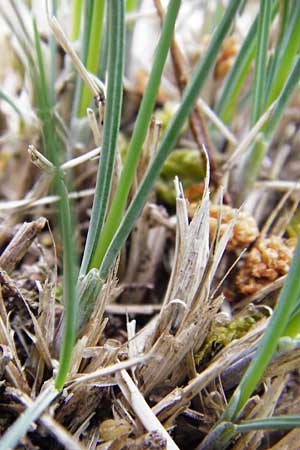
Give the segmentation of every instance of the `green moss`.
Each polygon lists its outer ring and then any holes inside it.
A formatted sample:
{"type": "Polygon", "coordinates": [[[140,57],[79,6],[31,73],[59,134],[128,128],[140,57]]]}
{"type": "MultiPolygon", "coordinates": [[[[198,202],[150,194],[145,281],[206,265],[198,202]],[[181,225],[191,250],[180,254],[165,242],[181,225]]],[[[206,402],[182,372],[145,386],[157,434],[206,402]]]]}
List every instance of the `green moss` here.
{"type": "Polygon", "coordinates": [[[198,184],[204,179],[205,171],[202,159],[201,159],[199,151],[194,149],[176,149],[168,157],[164,165],[160,176],[156,184],[156,192],[160,200],[164,201],[166,203],[171,205],[175,204],[176,197],[174,185],[174,180],[175,176],[178,176],[184,188],[185,189],[193,185],[198,184]]]}
{"type": "Polygon", "coordinates": [[[300,236],[300,213],[299,209],[297,209],[287,228],[287,230],[289,237],[294,237],[296,238],[300,236]]]}
{"type": "Polygon", "coordinates": [[[252,315],[242,316],[237,317],[232,320],[226,325],[220,325],[214,324],[200,351],[195,356],[195,361],[197,365],[202,365],[209,361],[221,350],[229,344],[235,339],[239,339],[248,332],[255,323],[263,317],[263,313],[260,311],[254,311],[252,315]]]}

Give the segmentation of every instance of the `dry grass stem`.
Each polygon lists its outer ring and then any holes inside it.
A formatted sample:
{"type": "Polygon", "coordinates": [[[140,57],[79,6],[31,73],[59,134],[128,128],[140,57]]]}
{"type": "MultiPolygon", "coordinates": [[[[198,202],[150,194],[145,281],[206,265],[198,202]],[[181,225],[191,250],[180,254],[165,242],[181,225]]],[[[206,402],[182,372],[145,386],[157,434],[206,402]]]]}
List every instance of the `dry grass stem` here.
{"type": "Polygon", "coordinates": [[[154,431],[158,430],[166,441],[167,443],[166,450],[179,450],[179,447],[175,443],[164,427],[157,418],[156,416],[148,405],[143,396],[129,375],[126,370],[122,370],[119,377],[118,382],[120,388],[123,394],[145,428],[149,431],[154,431]]]}

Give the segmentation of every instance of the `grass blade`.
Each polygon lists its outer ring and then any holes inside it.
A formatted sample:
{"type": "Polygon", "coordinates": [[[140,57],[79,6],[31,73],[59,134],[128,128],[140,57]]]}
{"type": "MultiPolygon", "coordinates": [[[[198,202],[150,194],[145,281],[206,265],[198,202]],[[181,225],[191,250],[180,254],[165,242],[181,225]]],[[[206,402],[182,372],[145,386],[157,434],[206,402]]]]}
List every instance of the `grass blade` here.
{"type": "Polygon", "coordinates": [[[300,47],[300,35],[299,31],[300,27],[300,3],[296,2],[291,9],[290,16],[285,29],[283,30],[281,39],[276,47],[274,70],[274,75],[271,81],[269,89],[267,89],[268,95],[266,104],[266,108],[279,96],[286,79],[287,79],[295,60],[296,55],[299,51],[300,47]]]}
{"type": "MultiPolygon", "coordinates": [[[[50,55],[51,61],[51,67],[49,79],[49,96],[51,100],[50,100],[53,105],[55,104],[56,100],[55,84],[57,76],[57,46],[56,41],[53,35],[51,34],[49,38],[50,55]]],[[[52,0],[51,11],[51,15],[56,15],[58,6],[58,4],[57,6],[58,0],[52,0]]]]}
{"type": "Polygon", "coordinates": [[[59,366],[55,381],[55,386],[58,390],[62,389],[67,376],[72,357],[72,353],[76,337],[77,325],[77,316],[78,308],[75,288],[76,290],[77,266],[74,251],[73,234],[70,205],[67,190],[64,181],[62,172],[58,171],[55,183],[55,190],[60,199],[59,204],[59,209],[60,231],[62,236],[63,248],[63,285],[64,307],[64,321],[63,336],[60,351],[59,366]]]}
{"type": "Polygon", "coordinates": [[[136,9],[139,2],[139,0],[126,0],[126,12],[131,12],[135,10],[136,9]]]}
{"type": "Polygon", "coordinates": [[[216,112],[218,115],[226,124],[229,120],[232,115],[232,112],[241,88],[245,79],[248,75],[250,66],[255,54],[255,39],[257,28],[258,17],[256,17],[247,35],[232,67],[227,77],[222,90],[219,101],[216,107],[216,112]]]}
{"type": "Polygon", "coordinates": [[[64,298],[64,327],[62,345],[60,353],[60,362],[55,384],[57,389],[61,389],[66,379],[70,363],[76,335],[77,313],[77,308],[75,292],[77,269],[73,240],[73,234],[71,213],[67,189],[65,185],[63,172],[59,168],[58,148],[59,144],[59,140],[56,131],[55,119],[52,111],[50,98],[49,99],[42,52],[36,23],[34,20],[34,34],[38,63],[40,79],[40,84],[38,88],[39,93],[38,97],[40,117],[43,123],[44,141],[47,156],[56,168],[56,175],[54,181],[54,192],[60,197],[59,206],[59,218],[63,247],[63,265],[64,269],[63,274],[64,298]]]}
{"type": "Polygon", "coordinates": [[[261,430],[272,429],[281,430],[295,428],[300,428],[300,416],[298,415],[290,416],[279,416],[263,418],[255,419],[251,420],[243,421],[236,425],[236,432],[246,432],[254,430],[261,430]]]}
{"type": "Polygon", "coordinates": [[[58,144],[56,137],[54,119],[52,112],[53,105],[50,100],[45,69],[42,52],[40,38],[37,27],[36,20],[33,21],[35,45],[37,57],[39,74],[39,80],[38,80],[36,100],[38,107],[38,114],[43,124],[43,135],[45,147],[45,152],[46,156],[54,165],[58,166],[58,144]]]}
{"type": "Polygon", "coordinates": [[[278,99],[273,112],[269,119],[262,129],[262,133],[260,133],[247,161],[242,178],[243,180],[243,185],[238,196],[237,204],[241,204],[244,200],[247,193],[255,181],[260,171],[261,165],[275,132],[276,128],[289,101],[299,81],[300,75],[300,56],[296,56],[296,60],[287,80],[278,99]]]}
{"type": "MultiPolygon", "coordinates": [[[[104,0],[98,0],[94,1],[92,14],[91,29],[90,33],[86,64],[86,67],[88,71],[96,75],[97,73],[100,54],[101,41],[105,2],[104,0]]],[[[84,83],[82,88],[81,99],[79,109],[79,116],[81,117],[86,114],[86,109],[89,104],[91,100],[91,94],[88,86],[84,83]]]]}
{"type": "Polygon", "coordinates": [[[160,172],[165,160],[178,139],[183,125],[192,109],[202,87],[209,72],[212,67],[224,38],[230,27],[241,0],[232,0],[214,34],[210,45],[206,53],[199,62],[190,81],[187,86],[183,94],[182,101],[180,106],[170,122],[161,141],[156,154],[145,175],[138,190],[123,219],[110,245],[100,268],[101,277],[105,278],[117,255],[130,232],[147,199],[148,194],[160,172]]]}
{"type": "Polygon", "coordinates": [[[255,67],[253,83],[253,99],[251,115],[251,122],[252,124],[256,123],[263,111],[264,105],[264,96],[266,81],[267,52],[268,48],[269,30],[271,19],[271,12],[272,0],[261,0],[260,5],[257,34],[257,43],[255,67]]]}
{"type": "Polygon", "coordinates": [[[73,3],[73,14],[72,33],[72,40],[76,40],[78,38],[80,30],[81,17],[83,2],[83,0],[74,0],[73,3]]]}
{"type": "Polygon", "coordinates": [[[6,432],[2,437],[0,441],[0,450],[6,450],[15,448],[15,447],[29,429],[34,421],[38,419],[39,417],[44,411],[58,395],[58,391],[52,385],[43,391],[26,411],[22,413],[18,419],[10,426],[6,432]]]}
{"type": "Polygon", "coordinates": [[[197,450],[223,450],[227,449],[231,442],[237,434],[251,431],[273,429],[280,430],[288,429],[300,427],[300,416],[294,416],[279,416],[246,420],[237,424],[230,422],[221,422],[209,433],[197,450]]]}
{"type": "MultiPolygon", "coordinates": [[[[229,121],[238,96],[245,80],[249,73],[251,63],[255,55],[256,46],[255,39],[257,31],[258,20],[259,14],[252,24],[245,39],[237,57],[227,77],[223,88],[222,89],[221,96],[216,108],[216,112],[225,123],[229,121]]],[[[278,10],[278,1],[275,1],[273,6],[271,19],[273,20],[278,10]]]]}
{"type": "MultiPolygon", "coordinates": [[[[93,0],[87,0],[84,2],[83,15],[83,19],[81,23],[81,27],[82,32],[80,34],[80,58],[84,65],[86,65],[88,52],[89,42],[91,28],[93,5],[93,0]]],[[[76,84],[74,97],[73,104],[73,109],[72,114],[74,117],[79,115],[80,103],[82,90],[84,84],[80,76],[77,74],[76,84]]]]}
{"type": "Polygon", "coordinates": [[[9,104],[18,115],[21,121],[21,123],[24,123],[24,117],[22,112],[15,102],[15,100],[13,99],[6,93],[0,88],[0,99],[4,100],[7,104],[9,104]]]}
{"type": "Polygon", "coordinates": [[[275,131],[278,124],[287,105],[290,100],[293,93],[300,79],[300,55],[297,55],[292,68],[279,96],[274,111],[266,124],[263,128],[263,130],[267,140],[270,142],[273,137],[275,131]]]}
{"type": "Polygon", "coordinates": [[[106,223],[101,234],[99,228],[98,233],[99,239],[93,253],[92,258],[89,264],[89,268],[95,267],[99,268],[101,262],[111,240],[121,220],[122,215],[125,208],[130,189],[133,182],[139,158],[146,135],[154,107],[164,65],[170,47],[177,14],[182,0],[171,0],[165,19],[150,76],[140,107],[131,139],[128,149],[127,155],[120,178],[107,219],[106,223]]]}
{"type": "Polygon", "coordinates": [[[300,267],[300,245],[298,241],[287,279],[280,294],[277,305],[267,327],[266,331],[261,341],[257,352],[240,383],[227,406],[221,420],[234,420],[237,415],[245,405],[253,391],[259,382],[277,346],[278,340],[282,335],[289,321],[292,312],[300,297],[300,281],[299,277],[300,267]]]}
{"type": "Polygon", "coordinates": [[[280,24],[280,28],[278,38],[276,43],[275,52],[271,53],[269,62],[267,70],[266,95],[270,92],[270,87],[273,81],[276,68],[279,62],[279,58],[281,47],[282,49],[283,40],[288,30],[287,25],[288,25],[289,11],[290,1],[284,1],[280,2],[279,9],[280,24]]]}
{"type": "Polygon", "coordinates": [[[101,234],[107,208],[110,191],[119,128],[122,102],[122,90],[124,59],[124,34],[125,30],[124,17],[125,13],[124,0],[112,0],[108,2],[108,29],[109,39],[108,74],[107,95],[104,122],[102,152],[97,177],[96,188],[93,205],[91,220],[81,268],[81,274],[85,274],[87,269],[91,267],[90,262],[93,256],[95,243],[101,234]]]}

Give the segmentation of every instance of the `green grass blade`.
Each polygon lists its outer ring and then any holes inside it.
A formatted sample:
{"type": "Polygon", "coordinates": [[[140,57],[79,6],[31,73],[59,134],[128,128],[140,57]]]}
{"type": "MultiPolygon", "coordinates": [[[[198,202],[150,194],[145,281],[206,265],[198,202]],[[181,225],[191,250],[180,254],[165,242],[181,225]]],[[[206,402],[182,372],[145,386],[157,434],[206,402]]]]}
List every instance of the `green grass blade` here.
{"type": "Polygon", "coordinates": [[[279,9],[280,24],[280,28],[278,38],[276,43],[275,50],[270,56],[267,72],[266,91],[265,100],[267,100],[267,97],[270,91],[270,88],[274,78],[274,74],[276,73],[276,69],[280,61],[280,54],[282,47],[283,41],[287,31],[289,32],[288,26],[289,10],[290,2],[285,0],[280,2],[279,9]]]}
{"type": "Polygon", "coordinates": [[[83,0],[74,0],[73,3],[73,12],[72,31],[72,40],[76,40],[79,36],[81,19],[82,10],[83,4],[83,0]]]}
{"type": "Polygon", "coordinates": [[[269,36],[269,31],[271,20],[271,14],[272,0],[261,0],[260,5],[260,9],[257,32],[257,42],[255,66],[253,84],[253,92],[252,97],[253,99],[251,113],[251,123],[255,124],[263,112],[264,106],[264,99],[266,80],[267,56],[269,36]]]}
{"type": "Polygon", "coordinates": [[[229,4],[224,15],[213,36],[209,47],[205,55],[201,58],[183,94],[181,103],[177,111],[171,120],[159,145],[157,152],[144,177],[135,196],[123,218],[119,228],[114,236],[102,263],[100,270],[101,276],[105,278],[117,255],[130,232],[147,199],[149,193],[155,182],[168,155],[177,141],[183,126],[190,113],[209,72],[213,65],[225,36],[231,25],[236,12],[242,0],[232,0],[229,4]]]}
{"type": "Polygon", "coordinates": [[[108,67],[108,74],[107,95],[104,122],[102,152],[97,176],[97,180],[91,219],[81,269],[81,274],[85,274],[92,258],[94,250],[95,242],[99,239],[105,218],[110,191],[119,128],[122,102],[122,91],[124,56],[124,40],[125,26],[124,21],[125,9],[124,1],[116,0],[110,0],[108,3],[108,24],[109,44],[108,67]]]}
{"type": "Polygon", "coordinates": [[[237,195],[236,204],[241,205],[246,198],[247,195],[251,189],[260,172],[262,164],[268,148],[268,143],[263,133],[259,133],[256,138],[254,143],[250,148],[250,154],[247,160],[245,165],[244,174],[241,178],[242,182],[242,186],[237,195]]]}
{"type": "MultiPolygon", "coordinates": [[[[125,71],[125,75],[130,78],[130,71],[132,59],[133,51],[132,45],[133,43],[133,38],[136,22],[134,21],[130,22],[130,21],[126,23],[126,44],[125,71]]],[[[137,12],[140,6],[141,2],[141,0],[127,0],[126,3],[126,13],[128,13],[137,12]]]]}
{"type": "MultiPolygon", "coordinates": [[[[89,39],[88,51],[87,54],[86,67],[88,71],[96,75],[97,73],[100,55],[100,49],[101,43],[103,22],[104,14],[105,0],[95,0],[93,6],[91,28],[89,39]]],[[[80,104],[79,109],[79,116],[83,117],[86,113],[86,109],[89,104],[91,100],[91,95],[90,90],[85,83],[83,85],[80,104]]]]}
{"type": "Polygon", "coordinates": [[[136,9],[139,2],[139,0],[126,0],[126,12],[131,12],[135,10],[136,9]]]}
{"type": "MultiPolygon", "coordinates": [[[[245,48],[245,52],[241,50],[237,58],[236,62],[233,66],[227,78],[218,104],[216,110],[217,113],[224,123],[228,123],[232,116],[236,103],[238,96],[246,78],[249,74],[250,66],[254,57],[255,53],[255,42],[250,40],[252,36],[248,34],[247,38],[249,37],[249,48],[245,48]]],[[[255,31],[252,33],[255,34],[255,31]]]]}
{"type": "MultiPolygon", "coordinates": [[[[255,39],[257,31],[258,15],[251,26],[235,61],[226,79],[220,98],[216,107],[216,112],[225,123],[229,121],[238,96],[247,76],[249,75],[250,66],[255,55],[256,45],[255,39]]],[[[274,18],[278,9],[278,1],[275,2],[272,8],[272,21],[274,18]]]]}
{"type": "Polygon", "coordinates": [[[91,315],[93,311],[95,303],[101,291],[103,284],[103,280],[100,279],[99,273],[99,269],[92,269],[85,275],[80,278],[78,284],[77,283],[78,288],[77,292],[78,304],[79,311],[77,325],[77,332],[80,333],[82,327],[86,321],[91,315]]]}
{"type": "Polygon", "coordinates": [[[247,193],[257,178],[259,174],[264,157],[268,149],[282,115],[300,79],[300,56],[296,56],[296,60],[287,80],[279,97],[273,112],[266,124],[262,128],[262,133],[260,133],[247,161],[242,179],[244,180],[243,185],[238,196],[237,203],[241,204],[246,197],[247,193]]]}
{"type": "Polygon", "coordinates": [[[283,87],[278,99],[275,109],[270,118],[266,124],[263,128],[263,131],[268,141],[272,139],[277,126],[290,99],[300,79],[300,55],[296,55],[294,61],[293,66],[283,87]]]}
{"type": "Polygon", "coordinates": [[[226,450],[230,442],[236,434],[236,425],[230,422],[220,422],[216,427],[212,429],[201,444],[201,446],[197,446],[197,450],[226,450]]]}
{"type": "Polygon", "coordinates": [[[202,443],[200,447],[197,447],[198,450],[223,450],[227,449],[231,442],[237,434],[258,430],[278,429],[291,429],[300,427],[300,416],[279,416],[246,420],[239,423],[238,424],[230,422],[222,422],[212,429],[202,443]]]}
{"type": "Polygon", "coordinates": [[[31,406],[26,409],[19,417],[8,429],[4,434],[0,440],[0,450],[6,450],[15,448],[18,443],[23,437],[30,428],[33,422],[39,418],[39,417],[57,396],[58,392],[52,385],[44,390],[36,399],[31,406]]]}
{"type": "Polygon", "coordinates": [[[300,415],[289,416],[279,416],[263,418],[256,419],[243,421],[236,425],[236,432],[246,432],[256,430],[265,430],[270,429],[281,430],[295,428],[300,428],[300,415]]]}
{"type": "Polygon", "coordinates": [[[300,305],[298,304],[295,310],[292,315],[288,324],[283,333],[283,336],[288,336],[294,339],[295,338],[300,334],[300,305]]]}
{"type": "MultiPolygon", "coordinates": [[[[83,13],[83,20],[81,20],[80,45],[80,58],[84,65],[86,66],[88,54],[89,42],[91,28],[93,7],[94,0],[85,0],[84,4],[83,13]]],[[[79,75],[77,74],[75,91],[73,103],[72,114],[73,117],[78,116],[80,107],[81,95],[83,87],[83,81],[79,75]]]]}
{"type": "Polygon", "coordinates": [[[60,231],[62,236],[63,248],[63,285],[64,307],[64,321],[63,336],[60,351],[59,366],[55,381],[55,386],[58,390],[62,389],[67,376],[71,361],[73,348],[75,343],[77,327],[77,316],[78,308],[75,289],[77,276],[77,266],[74,251],[73,232],[70,205],[68,197],[68,193],[65,185],[62,172],[58,172],[55,182],[55,191],[60,198],[59,205],[59,209],[60,231]]]}
{"type": "Polygon", "coordinates": [[[300,2],[296,2],[292,7],[291,16],[289,21],[280,46],[277,52],[278,56],[277,57],[275,73],[273,77],[272,83],[268,92],[268,97],[266,105],[266,108],[279,96],[281,91],[294,63],[296,55],[299,51],[300,47],[300,2]]]}
{"type": "Polygon", "coordinates": [[[163,26],[160,39],[158,44],[148,83],[141,103],[128,149],[126,158],[109,213],[104,227],[96,246],[89,264],[89,268],[95,267],[99,268],[101,262],[111,240],[121,220],[123,212],[125,208],[129,192],[133,182],[139,158],[146,135],[155,103],[165,62],[171,43],[177,15],[182,0],[171,0],[168,7],[163,26]]]}
{"type": "Polygon", "coordinates": [[[295,252],[287,278],[279,297],[277,305],[270,320],[264,335],[260,343],[257,351],[241,381],[226,408],[221,420],[234,420],[246,403],[259,382],[264,372],[276,349],[279,339],[282,335],[289,321],[292,312],[300,297],[300,280],[299,276],[300,270],[300,246],[298,240],[295,252]]]}
{"type": "MultiPolygon", "coordinates": [[[[51,64],[51,68],[49,78],[49,96],[51,100],[51,104],[55,105],[56,99],[55,85],[57,76],[57,46],[56,41],[53,35],[52,34],[49,38],[50,56],[51,64]]],[[[58,0],[52,0],[51,10],[51,14],[55,16],[57,13],[58,4],[58,0]]]]}
{"type": "Polygon", "coordinates": [[[40,82],[37,87],[38,91],[39,115],[43,123],[44,144],[47,156],[56,167],[56,175],[54,181],[54,192],[60,197],[59,206],[59,212],[60,232],[62,237],[63,249],[63,262],[64,310],[64,324],[63,339],[60,354],[60,362],[57,375],[55,382],[57,389],[61,389],[67,376],[72,354],[76,334],[77,318],[77,308],[75,290],[77,274],[77,267],[74,249],[71,213],[67,189],[65,188],[64,176],[59,168],[58,147],[60,142],[56,132],[56,125],[51,102],[48,93],[48,89],[39,36],[35,19],[34,22],[34,34],[38,63],[40,82]]]}
{"type": "Polygon", "coordinates": [[[23,123],[24,121],[24,117],[22,112],[15,102],[15,100],[6,93],[0,88],[0,99],[4,100],[7,104],[9,104],[18,115],[23,123]]]}
{"type": "Polygon", "coordinates": [[[43,135],[45,147],[45,152],[46,156],[54,165],[58,165],[57,146],[55,128],[52,109],[53,105],[51,102],[49,95],[48,86],[42,52],[40,38],[35,19],[33,20],[34,34],[34,39],[37,57],[39,73],[39,80],[37,80],[38,85],[36,87],[37,91],[36,100],[38,107],[38,114],[43,124],[43,135]]]}

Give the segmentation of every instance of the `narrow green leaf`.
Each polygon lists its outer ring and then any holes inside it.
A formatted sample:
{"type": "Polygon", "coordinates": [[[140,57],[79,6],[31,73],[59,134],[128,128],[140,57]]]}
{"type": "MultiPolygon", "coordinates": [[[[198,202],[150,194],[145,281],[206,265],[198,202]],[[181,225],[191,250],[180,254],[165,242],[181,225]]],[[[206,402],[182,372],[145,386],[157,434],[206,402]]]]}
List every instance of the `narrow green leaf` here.
{"type": "Polygon", "coordinates": [[[64,180],[64,174],[59,168],[59,161],[57,152],[59,140],[57,134],[56,125],[51,103],[48,92],[48,88],[40,42],[40,39],[35,20],[34,23],[34,34],[38,63],[40,81],[37,87],[39,94],[37,98],[39,103],[39,115],[43,123],[44,143],[47,156],[56,168],[56,172],[54,180],[54,191],[59,197],[59,214],[58,214],[63,246],[63,269],[64,322],[63,337],[60,352],[60,361],[55,383],[57,390],[62,388],[68,373],[71,358],[76,335],[77,315],[77,307],[75,291],[77,274],[77,267],[74,249],[72,219],[68,195],[64,180]]]}
{"type": "Polygon", "coordinates": [[[275,131],[277,126],[288,103],[300,79],[300,55],[296,55],[294,61],[293,66],[290,71],[287,79],[278,98],[277,103],[273,112],[270,118],[266,124],[263,128],[263,131],[265,135],[267,140],[270,142],[273,137],[275,131]]]}
{"type": "Polygon", "coordinates": [[[102,152],[97,177],[96,188],[93,205],[91,219],[81,269],[81,274],[85,274],[88,268],[92,268],[90,263],[94,253],[94,247],[101,234],[107,208],[111,186],[112,176],[120,122],[122,99],[122,92],[124,57],[124,38],[125,28],[124,21],[125,9],[124,0],[110,0],[108,3],[108,33],[109,37],[108,72],[107,95],[104,122],[102,152]]]}
{"type": "Polygon", "coordinates": [[[241,0],[232,0],[229,4],[224,15],[213,36],[209,47],[205,55],[201,58],[183,94],[181,104],[171,120],[159,145],[157,152],[144,177],[133,200],[124,216],[120,225],[113,238],[100,268],[101,277],[105,278],[117,255],[130,232],[147,199],[148,195],[160,172],[165,160],[178,139],[182,128],[187,118],[190,113],[209,72],[212,67],[224,38],[230,27],[241,0]]]}
{"type": "MultiPolygon", "coordinates": [[[[86,66],[88,56],[89,42],[92,20],[93,5],[95,0],[85,0],[84,2],[83,15],[83,20],[81,20],[80,44],[80,58],[84,65],[86,66]]],[[[79,74],[77,74],[75,91],[72,110],[72,116],[75,117],[79,116],[80,104],[83,86],[84,84],[79,74]]]]}
{"type": "Polygon", "coordinates": [[[72,39],[75,40],[78,38],[80,30],[81,16],[82,12],[83,0],[74,0],[73,3],[73,14],[72,33],[72,39]]]}
{"type": "Polygon", "coordinates": [[[269,119],[263,127],[259,136],[251,151],[250,155],[245,165],[243,178],[243,185],[239,193],[237,201],[238,204],[242,204],[248,193],[259,174],[264,157],[268,149],[282,115],[300,79],[300,56],[296,56],[295,62],[287,80],[278,99],[273,112],[269,119]]]}
{"type": "MultiPolygon", "coordinates": [[[[97,73],[100,55],[100,49],[101,43],[103,22],[104,14],[105,0],[95,0],[93,6],[91,28],[89,39],[88,51],[87,54],[86,67],[88,71],[96,75],[97,73]]],[[[84,82],[83,86],[79,110],[79,116],[83,117],[86,113],[86,109],[89,104],[91,99],[91,95],[90,90],[84,82]]]]}
{"type": "Polygon", "coordinates": [[[214,428],[209,433],[199,447],[196,448],[199,450],[226,450],[236,435],[240,433],[245,433],[251,431],[273,429],[278,430],[283,429],[281,430],[296,428],[300,428],[300,416],[279,416],[246,420],[239,423],[225,422],[221,422],[214,428]]]}
{"type": "Polygon", "coordinates": [[[251,123],[255,124],[263,112],[264,106],[264,98],[266,79],[267,56],[269,36],[269,30],[271,19],[271,14],[272,0],[260,0],[260,10],[258,22],[257,36],[255,68],[254,73],[252,98],[253,98],[251,114],[251,123]]]}
{"type": "MultiPolygon", "coordinates": [[[[52,34],[49,38],[50,56],[51,64],[51,68],[49,76],[49,96],[51,104],[54,106],[56,102],[56,95],[55,86],[57,75],[57,45],[56,40],[52,34]]],[[[57,13],[57,9],[58,5],[57,4],[58,0],[52,0],[51,9],[51,14],[56,15],[57,13]]]]}
{"type": "Polygon", "coordinates": [[[131,12],[135,10],[136,9],[139,2],[139,0],[126,0],[126,12],[131,12]]]}
{"type": "Polygon", "coordinates": [[[300,297],[300,280],[299,276],[300,268],[300,246],[298,240],[295,252],[287,278],[279,297],[277,305],[270,320],[264,335],[260,342],[258,349],[240,383],[227,406],[221,420],[234,420],[245,405],[253,391],[259,382],[277,346],[279,338],[281,337],[289,321],[292,312],[300,297]]]}
{"type": "Polygon", "coordinates": [[[120,222],[134,178],[139,158],[146,135],[154,107],[164,65],[171,43],[177,14],[182,0],[171,0],[165,18],[160,38],[157,48],[148,83],[141,103],[128,149],[126,158],[114,197],[108,215],[105,225],[101,234],[99,229],[98,234],[99,238],[96,246],[93,252],[92,258],[89,264],[89,268],[95,267],[99,268],[101,262],[111,240],[120,222]]]}
{"type": "Polygon", "coordinates": [[[283,336],[287,336],[292,338],[294,339],[300,336],[300,298],[299,301],[291,315],[289,322],[283,332],[283,336]]]}
{"type": "Polygon", "coordinates": [[[265,100],[267,100],[267,97],[270,91],[270,88],[274,78],[274,74],[276,73],[276,67],[280,61],[279,57],[284,37],[286,35],[286,31],[288,31],[288,27],[289,5],[290,1],[281,1],[279,5],[279,9],[280,27],[276,44],[275,49],[271,54],[269,60],[267,71],[266,87],[266,91],[265,100]]]}
{"type": "Polygon", "coordinates": [[[234,437],[236,433],[236,425],[230,422],[220,422],[216,427],[211,430],[205,439],[204,439],[199,447],[197,447],[197,450],[225,450],[228,446],[230,442],[234,437]]]}
{"type": "Polygon", "coordinates": [[[67,191],[62,173],[58,170],[55,182],[55,191],[60,198],[59,205],[59,213],[60,229],[63,245],[63,287],[64,309],[63,335],[60,352],[59,366],[55,381],[55,386],[58,390],[62,389],[68,374],[71,361],[73,348],[75,343],[77,327],[77,319],[78,307],[75,289],[76,289],[77,269],[76,259],[74,250],[73,233],[70,205],[67,191]]]}
{"type": "Polygon", "coordinates": [[[0,441],[0,450],[6,450],[15,448],[18,443],[23,437],[33,424],[57,396],[59,392],[52,385],[44,390],[36,399],[31,406],[27,408],[11,426],[7,430],[2,437],[0,441]]]}
{"type": "MultiPolygon", "coordinates": [[[[256,45],[255,39],[257,31],[258,20],[259,14],[252,24],[233,65],[227,77],[221,92],[220,98],[216,107],[216,112],[224,122],[228,122],[230,118],[238,96],[247,76],[249,75],[250,66],[255,55],[256,45]]],[[[274,2],[272,9],[272,21],[274,18],[278,9],[278,0],[274,2]]]]}
{"type": "Polygon", "coordinates": [[[295,60],[295,56],[299,52],[300,46],[300,2],[296,2],[291,9],[290,17],[285,30],[281,33],[282,37],[278,44],[275,55],[276,59],[273,70],[274,72],[270,85],[270,89],[268,91],[268,96],[266,104],[266,108],[279,96],[288,77],[295,60]]]}
{"type": "Polygon", "coordinates": [[[236,425],[236,432],[246,432],[256,430],[263,430],[270,429],[281,430],[295,428],[300,428],[300,415],[289,415],[285,416],[276,416],[243,421],[237,424],[236,425]]]}
{"type": "Polygon", "coordinates": [[[57,150],[57,143],[52,111],[52,106],[50,100],[47,81],[46,74],[42,52],[40,39],[35,18],[33,21],[34,33],[34,37],[37,57],[39,74],[38,86],[36,86],[37,90],[36,101],[38,105],[38,113],[43,125],[43,130],[46,156],[54,165],[58,165],[57,150]]]}
{"type": "Polygon", "coordinates": [[[24,122],[24,118],[23,114],[20,109],[15,102],[15,101],[16,100],[11,97],[0,88],[0,99],[4,100],[7,104],[9,104],[19,116],[22,121],[23,122],[24,122]]]}

